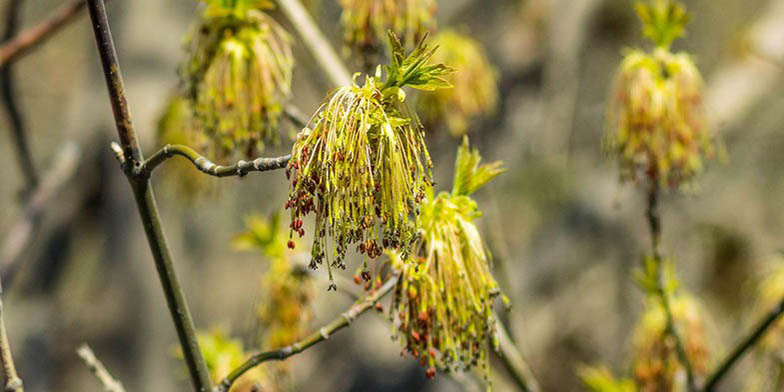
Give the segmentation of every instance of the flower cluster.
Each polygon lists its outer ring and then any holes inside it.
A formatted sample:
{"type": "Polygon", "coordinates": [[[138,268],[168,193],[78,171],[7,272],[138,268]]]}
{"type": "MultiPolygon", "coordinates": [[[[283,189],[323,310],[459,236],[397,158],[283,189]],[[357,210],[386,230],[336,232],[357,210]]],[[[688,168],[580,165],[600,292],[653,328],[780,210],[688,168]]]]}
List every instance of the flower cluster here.
{"type": "Polygon", "coordinates": [[[341,21],[344,31],[344,42],[347,47],[365,53],[376,52],[383,42],[388,31],[392,31],[402,38],[406,47],[411,47],[434,28],[436,7],[435,0],[339,0],[343,10],[341,17],[341,21]]]}
{"type": "Polygon", "coordinates": [[[447,78],[455,87],[452,89],[423,94],[418,98],[417,106],[425,124],[446,122],[451,134],[455,136],[461,136],[466,133],[472,120],[479,116],[492,113],[496,108],[498,97],[497,76],[480,43],[470,37],[452,30],[444,30],[433,37],[433,44],[438,46],[439,50],[434,57],[434,61],[449,64],[459,70],[447,78]]]}
{"type": "Polygon", "coordinates": [[[186,43],[189,56],[180,68],[186,95],[190,99],[198,128],[208,136],[214,151],[217,155],[226,155],[237,150],[243,150],[248,156],[263,147],[265,141],[277,141],[276,129],[282,110],[282,106],[290,91],[293,63],[289,36],[278,23],[262,11],[272,6],[268,0],[207,0],[207,6],[186,43]]]}
{"type": "Polygon", "coordinates": [[[481,215],[475,202],[469,195],[501,172],[500,162],[480,166],[478,152],[469,150],[466,138],[458,153],[453,190],[433,197],[431,189],[418,221],[422,235],[411,256],[407,258],[391,252],[393,266],[402,273],[391,311],[402,338],[404,349],[428,368],[427,376],[433,378],[437,369],[446,370],[478,366],[488,371],[488,349],[490,344],[496,345],[493,301],[501,293],[498,284],[491,274],[490,257],[473,221],[481,215]]]}
{"type": "Polygon", "coordinates": [[[629,50],[618,69],[610,100],[609,115],[610,134],[607,139],[607,145],[611,153],[618,157],[622,179],[635,181],[646,180],[664,186],[675,188],[691,179],[703,169],[702,157],[713,155],[710,135],[706,125],[702,99],[703,82],[699,71],[690,56],[685,53],[671,53],[669,43],[683,32],[683,25],[687,20],[682,7],[669,1],[656,1],[651,5],[641,4],[638,9],[645,26],[644,31],[658,46],[650,53],[639,50],[629,50]]]}
{"type": "MultiPolygon", "coordinates": [[[[684,385],[679,384],[685,381],[684,368],[678,358],[674,342],[667,332],[666,313],[658,297],[649,297],[646,309],[635,330],[633,356],[634,376],[639,392],[685,390],[684,385]]],[[[696,300],[687,294],[672,295],[670,304],[676,328],[679,332],[687,355],[697,375],[706,375],[709,351],[705,336],[705,330],[702,308],[696,300]]]]}
{"type": "Polygon", "coordinates": [[[377,258],[385,248],[401,249],[405,253],[415,236],[416,228],[411,218],[419,214],[419,207],[431,182],[430,168],[432,164],[424,142],[424,131],[415,113],[411,112],[405,102],[404,86],[420,89],[431,90],[450,86],[442,77],[452,71],[446,66],[428,64],[434,51],[421,41],[413,52],[407,57],[399,41],[392,35],[392,63],[384,67],[385,80],[379,67],[375,76],[366,76],[363,85],[358,84],[359,75],[355,75],[353,84],[338,89],[327,98],[314,118],[312,126],[304,129],[297,137],[286,173],[291,180],[290,196],[285,207],[291,210],[291,233],[304,234],[302,218],[311,212],[316,215],[311,268],[326,261],[332,277],[331,266],[345,268],[343,260],[349,246],[356,244],[359,252],[371,259],[377,258]]]}

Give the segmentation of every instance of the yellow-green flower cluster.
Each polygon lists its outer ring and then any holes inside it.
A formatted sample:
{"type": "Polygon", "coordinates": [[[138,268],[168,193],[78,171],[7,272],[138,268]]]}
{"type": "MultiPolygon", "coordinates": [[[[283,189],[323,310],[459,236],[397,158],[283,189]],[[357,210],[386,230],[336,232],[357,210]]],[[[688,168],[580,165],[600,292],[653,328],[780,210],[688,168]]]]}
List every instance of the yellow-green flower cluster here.
{"type": "Polygon", "coordinates": [[[433,378],[437,369],[447,370],[477,366],[488,370],[488,351],[490,344],[496,345],[493,301],[501,293],[498,284],[491,274],[490,257],[473,221],[481,215],[475,202],[469,195],[501,172],[500,162],[479,166],[480,157],[477,151],[470,151],[466,138],[458,153],[453,190],[434,197],[431,189],[418,220],[421,236],[411,256],[407,258],[392,252],[392,264],[401,274],[392,310],[404,349],[428,368],[427,376],[433,378]]]}
{"type": "Polygon", "coordinates": [[[609,150],[618,158],[623,180],[641,181],[646,180],[656,184],[675,188],[691,179],[703,169],[703,157],[712,155],[711,137],[706,125],[702,96],[703,80],[692,58],[687,53],[671,53],[669,43],[683,32],[683,25],[687,20],[681,6],[666,0],[658,1],[649,4],[639,3],[638,9],[645,26],[644,31],[658,46],[650,53],[639,50],[628,51],[619,67],[610,99],[609,116],[610,133],[607,138],[609,150]]]}
{"type": "Polygon", "coordinates": [[[237,150],[249,156],[264,146],[264,142],[277,141],[276,131],[283,104],[290,92],[293,62],[290,46],[290,37],[279,24],[262,11],[272,6],[269,1],[257,0],[209,0],[186,45],[190,56],[181,66],[180,71],[187,95],[192,102],[197,127],[208,136],[216,155],[226,155],[237,150]]]}
{"type": "MultiPolygon", "coordinates": [[[[761,311],[768,311],[778,305],[784,297],[784,256],[779,255],[772,261],[772,269],[767,275],[760,285],[759,290],[759,307],[761,311]]],[[[763,348],[770,351],[778,353],[784,352],[784,320],[779,320],[766,335],[763,340],[763,348]]]]}
{"type": "Polygon", "coordinates": [[[412,47],[427,33],[434,29],[436,5],[434,0],[339,0],[343,10],[340,20],[344,30],[344,42],[347,47],[365,53],[377,51],[384,41],[389,30],[401,37],[406,47],[412,47]]]}
{"type": "Polygon", "coordinates": [[[632,380],[628,379],[617,379],[607,367],[596,367],[582,366],[578,368],[578,375],[581,381],[584,385],[587,391],[594,392],[637,392],[636,386],[632,380]]]}
{"type": "MultiPolygon", "coordinates": [[[[635,330],[633,356],[634,378],[640,392],[675,391],[685,391],[685,370],[678,358],[674,342],[667,332],[666,314],[659,297],[650,297],[645,310],[635,330]]],[[[705,338],[704,313],[699,303],[687,293],[671,296],[670,304],[676,329],[680,334],[684,348],[696,375],[705,375],[707,371],[707,362],[709,358],[709,349],[705,338]]]]}
{"type": "Polygon", "coordinates": [[[384,248],[398,248],[406,252],[416,233],[413,217],[419,214],[419,207],[431,182],[430,168],[432,164],[424,141],[424,131],[416,116],[406,105],[404,87],[429,90],[450,86],[442,77],[452,71],[444,65],[428,65],[434,50],[421,43],[407,58],[399,41],[392,36],[392,63],[384,67],[386,80],[379,69],[375,76],[366,76],[361,86],[356,74],[352,85],[340,88],[330,95],[314,118],[312,127],[304,129],[297,137],[287,171],[291,181],[290,197],[285,207],[291,209],[291,232],[304,235],[302,218],[311,212],[316,214],[311,267],[326,262],[331,271],[333,265],[344,269],[343,259],[349,246],[356,244],[357,250],[371,259],[378,257],[384,248]]]}
{"type": "MultiPolygon", "coordinates": [[[[242,344],[239,340],[229,338],[223,331],[217,329],[212,331],[199,333],[197,339],[209,371],[211,379],[220,380],[242,364],[250,357],[251,353],[245,351],[242,344]]],[[[230,390],[232,392],[247,392],[263,390],[272,392],[280,390],[270,380],[269,376],[262,367],[255,367],[247,372],[234,383],[230,390]]]]}
{"type": "Polygon", "coordinates": [[[455,86],[451,89],[422,94],[418,100],[417,106],[425,124],[445,122],[452,136],[461,136],[465,134],[474,118],[491,113],[495,110],[498,98],[497,79],[495,71],[490,63],[482,46],[479,42],[468,36],[452,30],[444,30],[433,37],[433,44],[440,48],[434,57],[434,61],[449,64],[458,70],[447,79],[455,86]]]}

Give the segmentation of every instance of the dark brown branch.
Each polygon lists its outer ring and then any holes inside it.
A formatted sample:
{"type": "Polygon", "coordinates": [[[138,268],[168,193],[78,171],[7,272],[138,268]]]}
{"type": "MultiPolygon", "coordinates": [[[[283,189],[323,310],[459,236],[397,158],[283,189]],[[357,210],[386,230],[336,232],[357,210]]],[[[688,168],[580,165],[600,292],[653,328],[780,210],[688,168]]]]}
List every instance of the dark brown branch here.
{"type": "Polygon", "coordinates": [[[364,299],[355,303],[345,312],[332,321],[302,340],[293,344],[274,351],[264,352],[255,355],[248,360],[239,367],[231,372],[227,377],[216,386],[214,392],[225,392],[229,391],[234,382],[248,371],[267,361],[276,360],[280,361],[297,354],[320,342],[327,340],[334,333],[346,327],[358,317],[370,309],[382,298],[393,290],[398,280],[398,275],[393,275],[378,289],[370,294],[364,299]]]}
{"type": "Polygon", "coordinates": [[[766,333],[784,313],[784,298],[782,301],[763,318],[757,324],[757,325],[748,336],[739,342],[738,344],[721,363],[713,374],[709,378],[702,390],[706,392],[713,391],[718,384],[722,379],[731,369],[766,333]]]}
{"type": "Polygon", "coordinates": [[[194,324],[175,270],[170,251],[161,224],[155,198],[149,178],[137,175],[143,161],[143,157],[131,119],[120,69],[106,13],[104,0],[88,0],[88,6],[97,45],[109,93],[110,101],[122,148],[122,158],[124,169],[134,194],[139,212],[153,257],[162,287],[180,343],[193,386],[198,392],[209,392],[212,387],[207,367],[197,341],[194,324]]]}
{"type": "Polygon", "coordinates": [[[227,166],[217,165],[188,146],[182,145],[166,145],[164,148],[155,153],[140,166],[139,175],[149,177],[154,170],[156,168],[165,161],[174,156],[181,156],[187,159],[200,171],[211,176],[222,177],[238,176],[242,177],[246,175],[250,172],[261,172],[285,168],[292,155],[288,155],[274,158],[257,158],[250,161],[241,160],[235,164],[227,166]]]}
{"type": "MultiPolygon", "coordinates": [[[[38,174],[35,169],[27,138],[24,121],[16,100],[15,81],[13,69],[13,64],[11,62],[0,65],[0,97],[8,117],[21,170],[24,174],[27,185],[27,192],[31,191],[38,185],[38,174]]],[[[2,39],[4,44],[12,40],[16,36],[20,21],[20,17],[23,0],[10,0],[6,12],[6,24],[2,39]]]]}
{"type": "Polygon", "coordinates": [[[86,0],[73,0],[59,8],[53,15],[34,26],[22,32],[12,40],[5,43],[0,47],[0,65],[15,61],[21,56],[29,52],[30,49],[42,43],[69,22],[73,20],[86,5],[86,0]]]}

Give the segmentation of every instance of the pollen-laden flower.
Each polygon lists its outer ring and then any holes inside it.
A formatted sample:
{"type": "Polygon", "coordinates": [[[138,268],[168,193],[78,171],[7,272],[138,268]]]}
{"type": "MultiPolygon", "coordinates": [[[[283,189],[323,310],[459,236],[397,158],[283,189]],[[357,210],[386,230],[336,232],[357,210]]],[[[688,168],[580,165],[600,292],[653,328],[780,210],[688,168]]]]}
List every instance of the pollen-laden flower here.
{"type": "Polygon", "coordinates": [[[357,50],[361,53],[376,53],[384,41],[389,30],[401,37],[405,47],[411,48],[427,33],[435,29],[435,15],[436,7],[435,0],[339,0],[343,10],[341,17],[341,23],[344,30],[344,42],[347,48],[357,50]]]}
{"type": "Polygon", "coordinates": [[[339,88],[327,98],[314,118],[312,127],[304,129],[297,137],[287,171],[291,181],[291,192],[285,208],[291,208],[291,233],[305,234],[301,218],[312,212],[316,214],[311,268],[326,261],[332,278],[331,266],[345,268],[343,260],[349,246],[356,244],[358,252],[365,254],[370,259],[378,258],[384,248],[397,248],[406,253],[416,234],[416,226],[412,220],[418,214],[425,192],[431,183],[430,168],[432,164],[424,140],[424,131],[416,115],[406,106],[403,86],[424,89],[444,88],[450,85],[440,77],[452,71],[444,65],[427,65],[434,51],[422,43],[406,58],[400,41],[392,37],[392,64],[386,66],[386,80],[382,80],[380,67],[375,76],[366,76],[363,85],[358,84],[356,74],[352,85],[339,88]]]}
{"type": "MultiPolygon", "coordinates": [[[[665,311],[658,298],[650,297],[645,311],[635,330],[633,362],[635,381],[640,392],[685,391],[685,370],[678,358],[674,342],[667,332],[665,311]]],[[[706,374],[709,351],[705,336],[704,313],[699,303],[688,294],[680,294],[671,297],[670,304],[676,328],[680,335],[684,348],[696,375],[701,376],[706,374]]]]}
{"type": "Polygon", "coordinates": [[[609,115],[610,133],[607,138],[607,145],[611,153],[618,157],[622,179],[636,181],[647,180],[655,184],[675,188],[691,179],[703,169],[703,157],[713,155],[711,136],[706,125],[702,95],[703,81],[699,71],[691,57],[685,53],[672,53],[667,45],[682,32],[682,25],[687,19],[680,13],[668,10],[675,5],[668,1],[656,1],[652,6],[642,5],[638,8],[645,25],[646,34],[658,45],[650,54],[640,50],[630,50],[625,56],[617,72],[610,100],[609,115]]]}
{"type": "Polygon", "coordinates": [[[293,63],[289,36],[280,25],[261,10],[271,7],[269,1],[249,0],[210,0],[186,44],[190,57],[179,67],[186,92],[192,103],[197,127],[208,136],[213,152],[220,157],[238,151],[250,156],[257,150],[263,148],[265,142],[277,142],[276,130],[284,103],[290,92],[293,63]]]}
{"type": "Polygon", "coordinates": [[[472,120],[477,117],[492,113],[496,108],[498,96],[497,83],[497,75],[488,60],[484,50],[479,42],[470,37],[451,30],[444,30],[433,37],[433,44],[439,47],[433,61],[449,64],[458,70],[447,79],[455,86],[451,89],[421,94],[417,103],[417,107],[425,124],[446,123],[451,134],[459,137],[466,133],[472,120]]]}
{"type": "Polygon", "coordinates": [[[475,202],[469,195],[501,172],[500,162],[479,166],[480,157],[476,151],[470,152],[466,139],[458,153],[453,191],[441,193],[434,198],[431,190],[417,222],[422,235],[410,257],[404,257],[398,253],[390,252],[394,268],[400,271],[401,275],[391,310],[405,350],[427,368],[428,377],[434,377],[436,369],[444,370],[467,369],[476,366],[488,371],[488,348],[496,345],[493,301],[500,293],[499,285],[491,274],[490,256],[473,221],[481,215],[475,202]]]}

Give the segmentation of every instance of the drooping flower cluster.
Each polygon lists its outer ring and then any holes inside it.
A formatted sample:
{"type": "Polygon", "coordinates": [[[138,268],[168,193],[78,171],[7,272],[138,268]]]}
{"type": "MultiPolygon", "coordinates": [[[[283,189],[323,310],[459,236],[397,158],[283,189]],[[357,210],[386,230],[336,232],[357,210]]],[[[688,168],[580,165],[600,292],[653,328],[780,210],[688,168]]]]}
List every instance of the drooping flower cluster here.
{"type": "Polygon", "coordinates": [[[357,244],[357,250],[371,259],[378,257],[384,248],[397,248],[405,253],[417,232],[412,218],[419,214],[419,207],[431,182],[430,168],[432,164],[424,141],[424,131],[415,113],[411,112],[405,102],[404,86],[427,90],[450,87],[442,77],[452,71],[447,66],[428,64],[435,51],[422,42],[407,58],[399,41],[393,36],[391,40],[393,63],[384,67],[386,80],[379,69],[375,76],[366,76],[363,85],[358,85],[356,74],[352,85],[340,88],[330,95],[314,118],[312,127],[304,129],[297,137],[286,173],[291,180],[290,196],[285,207],[291,209],[291,231],[304,235],[302,218],[310,213],[316,215],[311,267],[326,262],[331,271],[332,266],[345,267],[343,259],[349,246],[357,244]]]}
{"type": "Polygon", "coordinates": [[[690,56],[685,53],[672,53],[668,45],[683,32],[683,26],[688,20],[682,6],[667,0],[654,0],[652,4],[639,3],[638,11],[644,24],[644,33],[658,46],[650,53],[639,50],[629,50],[619,67],[610,99],[609,116],[610,133],[607,138],[608,149],[618,158],[623,180],[645,181],[675,188],[688,181],[703,169],[703,157],[712,155],[711,136],[706,126],[702,98],[703,82],[699,71],[690,56]]]}
{"type": "Polygon", "coordinates": [[[425,124],[446,122],[449,130],[453,136],[463,136],[467,131],[471,121],[477,117],[492,113],[496,108],[498,96],[497,81],[496,73],[487,58],[486,53],[479,42],[468,36],[452,30],[444,30],[433,37],[433,44],[440,48],[434,57],[434,61],[449,64],[458,70],[447,78],[455,88],[420,95],[417,106],[425,124]]]}
{"type": "Polygon", "coordinates": [[[186,95],[190,99],[195,117],[197,128],[208,136],[213,152],[219,156],[239,150],[250,156],[265,143],[278,141],[276,131],[283,104],[290,92],[293,62],[290,46],[290,37],[279,24],[262,11],[271,7],[269,0],[208,0],[207,5],[186,43],[189,56],[180,68],[186,95]]]}
{"type": "Polygon", "coordinates": [[[479,166],[480,157],[477,151],[470,151],[466,139],[457,154],[453,192],[443,192],[434,198],[431,189],[418,221],[422,235],[410,257],[403,257],[397,253],[391,253],[393,266],[402,273],[391,310],[405,350],[427,367],[427,377],[434,377],[437,370],[467,369],[476,365],[488,371],[488,347],[495,344],[495,320],[492,307],[494,299],[501,293],[498,284],[491,274],[490,257],[473,221],[481,215],[471,194],[501,172],[500,162],[479,166]]]}
{"type": "Polygon", "coordinates": [[[363,53],[376,52],[385,40],[388,31],[392,31],[401,38],[405,46],[409,48],[414,46],[427,33],[434,29],[436,5],[434,0],[340,0],[340,4],[343,10],[341,17],[341,22],[344,32],[344,40],[346,47],[363,53]]]}
{"type": "MultiPolygon", "coordinates": [[[[674,342],[667,332],[666,314],[659,298],[650,297],[646,309],[635,330],[633,356],[634,377],[639,392],[672,391],[685,390],[685,369],[679,361],[674,342]]],[[[704,313],[699,303],[688,294],[670,296],[670,305],[676,328],[680,335],[686,354],[690,361],[697,376],[706,375],[709,350],[705,336],[704,313]]]]}

